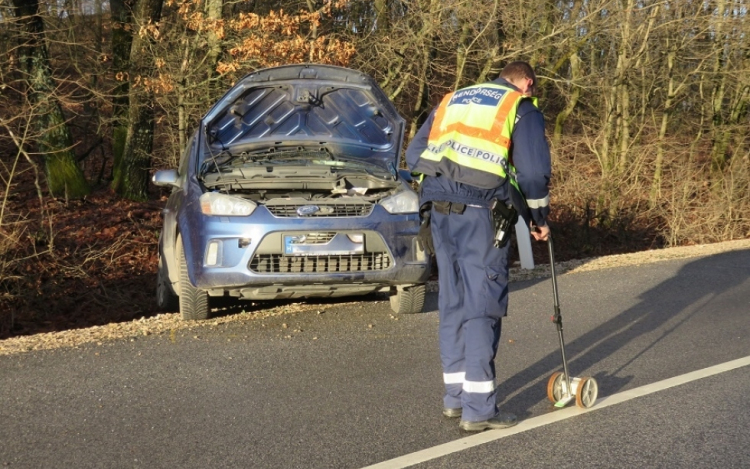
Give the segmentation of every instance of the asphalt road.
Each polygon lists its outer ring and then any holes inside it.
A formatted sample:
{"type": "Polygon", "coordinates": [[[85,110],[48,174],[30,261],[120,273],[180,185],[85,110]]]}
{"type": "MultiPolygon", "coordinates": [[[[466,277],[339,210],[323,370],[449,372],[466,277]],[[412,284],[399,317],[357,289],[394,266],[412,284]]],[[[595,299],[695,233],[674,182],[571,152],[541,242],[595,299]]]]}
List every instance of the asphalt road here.
{"type": "MultiPolygon", "coordinates": [[[[460,448],[477,437],[460,431],[456,421],[441,417],[442,384],[437,347],[436,294],[428,295],[427,314],[393,317],[385,298],[371,297],[362,302],[324,302],[316,311],[258,319],[58,350],[0,356],[0,467],[25,468],[236,468],[360,468],[454,442],[460,448]]],[[[574,409],[555,410],[546,398],[547,378],[561,367],[555,326],[551,323],[552,297],[549,279],[512,283],[510,313],[505,323],[497,360],[500,407],[532,423],[565,411],[571,417],[506,436],[502,430],[480,434],[489,441],[425,460],[414,467],[425,468],[750,467],[750,365],[582,413],[574,409]]],[[[558,277],[570,370],[574,376],[594,376],[599,383],[601,402],[670,378],[750,356],[750,249],[700,258],[564,275],[558,277]]],[[[390,467],[402,467],[397,458],[390,467]]]]}

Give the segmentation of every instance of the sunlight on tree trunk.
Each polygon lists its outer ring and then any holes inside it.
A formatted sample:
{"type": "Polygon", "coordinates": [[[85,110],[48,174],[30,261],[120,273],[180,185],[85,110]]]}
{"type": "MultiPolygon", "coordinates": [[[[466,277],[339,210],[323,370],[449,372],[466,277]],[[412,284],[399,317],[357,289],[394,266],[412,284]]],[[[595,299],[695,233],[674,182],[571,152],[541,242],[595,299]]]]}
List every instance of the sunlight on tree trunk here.
{"type": "Polygon", "coordinates": [[[113,187],[116,191],[120,191],[121,177],[121,162],[127,133],[129,78],[129,69],[130,51],[133,39],[132,28],[132,0],[110,0],[112,37],[113,69],[117,83],[113,91],[112,104],[113,108],[112,119],[113,187]]]}
{"type": "Polygon", "coordinates": [[[558,147],[562,137],[564,124],[575,108],[580,98],[581,90],[580,86],[576,85],[575,82],[581,79],[580,59],[576,52],[570,56],[569,62],[571,73],[571,86],[572,88],[571,95],[565,107],[557,116],[555,120],[555,124],[552,141],[553,143],[553,147],[558,147]]]}
{"type": "Polygon", "coordinates": [[[22,21],[27,36],[22,39],[24,43],[21,59],[25,66],[26,77],[31,102],[35,104],[37,140],[38,150],[44,157],[48,187],[51,194],[58,197],[79,198],[91,192],[88,184],[76,161],[71,134],[59,102],[56,97],[56,87],[52,79],[45,39],[43,21],[38,11],[39,6],[37,1],[28,1],[14,0],[18,18],[22,21]]]}
{"type": "Polygon", "coordinates": [[[712,108],[713,143],[711,157],[711,171],[717,175],[722,173],[726,160],[726,144],[729,138],[728,131],[723,127],[726,123],[724,116],[724,101],[727,76],[728,57],[725,30],[726,0],[716,0],[715,13],[713,17],[713,27],[714,33],[713,46],[714,58],[712,80],[714,85],[711,98],[712,108]]]}
{"type": "Polygon", "coordinates": [[[133,36],[130,55],[130,71],[128,124],[126,137],[117,177],[113,182],[113,188],[121,195],[132,200],[142,200],[147,199],[151,156],[153,145],[154,123],[153,90],[149,89],[147,81],[151,75],[154,67],[154,59],[149,50],[152,37],[156,32],[148,28],[157,24],[161,16],[162,0],[138,0],[134,8],[133,23],[139,27],[139,32],[133,36]]]}

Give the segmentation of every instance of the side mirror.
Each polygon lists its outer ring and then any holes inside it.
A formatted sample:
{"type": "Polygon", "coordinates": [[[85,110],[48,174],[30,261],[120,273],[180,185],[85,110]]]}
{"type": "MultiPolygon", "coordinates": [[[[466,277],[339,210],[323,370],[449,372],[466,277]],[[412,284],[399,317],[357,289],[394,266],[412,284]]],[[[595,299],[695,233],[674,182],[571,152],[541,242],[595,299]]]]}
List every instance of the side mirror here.
{"type": "Polygon", "coordinates": [[[173,169],[166,170],[160,170],[155,172],[152,178],[152,182],[157,186],[164,187],[180,187],[179,181],[179,176],[177,170],[173,169]]]}

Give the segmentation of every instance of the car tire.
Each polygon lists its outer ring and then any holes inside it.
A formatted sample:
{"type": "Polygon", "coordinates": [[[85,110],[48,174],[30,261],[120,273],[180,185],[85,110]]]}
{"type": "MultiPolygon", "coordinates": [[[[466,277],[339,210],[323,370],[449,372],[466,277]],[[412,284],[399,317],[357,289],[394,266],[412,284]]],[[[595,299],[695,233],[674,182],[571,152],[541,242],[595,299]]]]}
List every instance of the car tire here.
{"type": "Polygon", "coordinates": [[[179,308],[181,316],[183,320],[203,320],[208,319],[210,311],[208,301],[208,296],[207,292],[196,287],[191,284],[189,279],[187,267],[181,236],[178,235],[176,246],[176,250],[179,267],[180,280],[179,289],[179,308]]]}
{"type": "Polygon", "coordinates": [[[173,312],[179,308],[179,304],[178,297],[174,291],[161,255],[159,254],[156,291],[156,299],[158,310],[173,312]]]}
{"type": "Polygon", "coordinates": [[[425,284],[420,284],[396,289],[396,293],[390,296],[390,304],[393,311],[398,314],[411,314],[422,313],[425,299],[426,289],[425,284]]]}

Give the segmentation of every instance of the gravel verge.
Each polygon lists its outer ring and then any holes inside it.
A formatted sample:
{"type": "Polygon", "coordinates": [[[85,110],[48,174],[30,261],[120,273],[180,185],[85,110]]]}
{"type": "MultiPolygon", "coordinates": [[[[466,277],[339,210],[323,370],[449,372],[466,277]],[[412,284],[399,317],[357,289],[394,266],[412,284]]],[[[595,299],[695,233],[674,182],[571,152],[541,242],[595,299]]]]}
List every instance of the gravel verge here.
{"type": "MultiPolygon", "coordinates": [[[[268,317],[309,311],[321,313],[321,305],[300,302],[263,309],[257,309],[257,304],[253,303],[252,312],[243,311],[203,322],[182,321],[178,313],[170,313],[123,323],[114,323],[82,329],[69,330],[11,338],[0,341],[0,355],[8,355],[37,350],[77,347],[86,344],[94,343],[101,345],[106,341],[169,333],[172,334],[179,330],[195,330],[207,328],[215,328],[226,323],[242,321],[252,321],[268,317]]],[[[625,266],[634,266],[667,260],[702,257],[735,250],[750,249],[750,239],[745,239],[712,244],[679,247],[625,254],[561,262],[556,265],[558,274],[567,274],[625,266]]],[[[510,268],[511,281],[550,277],[550,269],[548,264],[541,264],[532,269],[510,268]]],[[[436,282],[429,282],[427,291],[437,291],[436,282]]]]}

